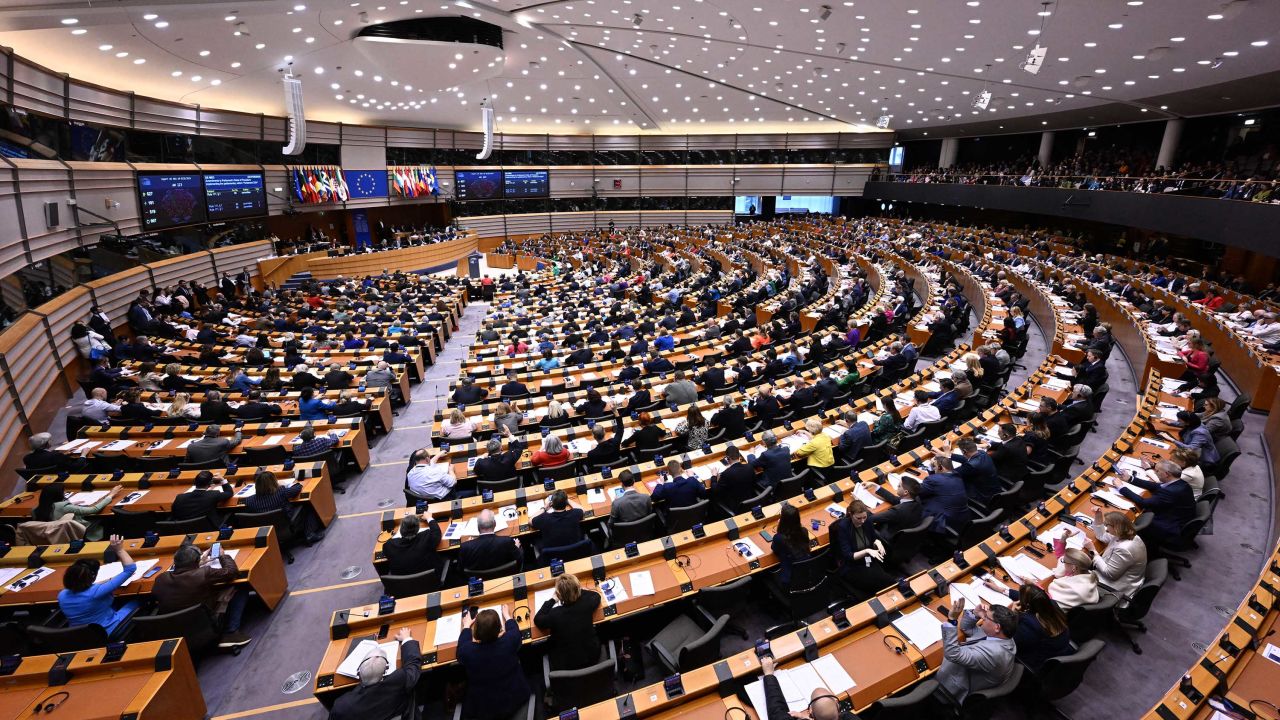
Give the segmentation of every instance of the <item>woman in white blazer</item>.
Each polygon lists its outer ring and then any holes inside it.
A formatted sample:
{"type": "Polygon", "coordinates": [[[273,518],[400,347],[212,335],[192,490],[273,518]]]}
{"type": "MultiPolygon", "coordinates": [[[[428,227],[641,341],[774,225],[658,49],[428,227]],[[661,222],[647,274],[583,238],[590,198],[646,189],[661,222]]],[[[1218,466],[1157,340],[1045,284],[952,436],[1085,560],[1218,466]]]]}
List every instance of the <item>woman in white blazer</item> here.
{"type": "Polygon", "coordinates": [[[1094,515],[1095,549],[1092,554],[1093,568],[1104,590],[1109,590],[1124,597],[1130,596],[1140,588],[1144,581],[1147,562],[1147,550],[1143,541],[1137,534],[1132,520],[1124,513],[1112,511],[1104,515],[1100,509],[1095,509],[1094,515]]]}
{"type": "Polygon", "coordinates": [[[1091,557],[1081,550],[1070,548],[1061,556],[1054,570],[1054,577],[1045,589],[1051,599],[1065,611],[1079,606],[1097,603],[1100,599],[1098,578],[1092,570],[1093,562],[1091,557]]]}

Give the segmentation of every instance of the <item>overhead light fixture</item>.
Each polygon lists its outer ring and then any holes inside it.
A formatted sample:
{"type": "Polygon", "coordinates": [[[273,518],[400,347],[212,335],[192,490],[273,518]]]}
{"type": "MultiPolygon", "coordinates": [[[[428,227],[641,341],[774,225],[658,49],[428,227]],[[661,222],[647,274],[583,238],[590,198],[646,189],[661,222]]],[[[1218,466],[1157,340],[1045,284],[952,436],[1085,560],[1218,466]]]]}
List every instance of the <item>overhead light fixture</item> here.
{"type": "Polygon", "coordinates": [[[883,115],[878,117],[876,123],[876,127],[880,129],[888,129],[890,125],[892,119],[892,115],[883,115]]]}
{"type": "Polygon", "coordinates": [[[1037,75],[1043,65],[1047,52],[1048,47],[1043,47],[1037,44],[1029,53],[1023,64],[1021,65],[1021,69],[1033,75],[1037,75]]]}
{"type": "Polygon", "coordinates": [[[988,90],[984,89],[978,93],[973,102],[972,106],[976,109],[981,110],[986,110],[992,98],[992,93],[988,90]]]}
{"type": "Polygon", "coordinates": [[[78,23],[78,18],[65,18],[61,20],[61,24],[66,25],[74,25],[78,23]]]}
{"type": "Polygon", "coordinates": [[[826,21],[831,16],[832,12],[831,6],[827,5],[822,5],[820,9],[820,13],[819,18],[822,21],[826,21]]]}
{"type": "Polygon", "coordinates": [[[631,21],[633,27],[639,27],[643,22],[643,16],[639,13],[637,13],[632,16],[631,21]]]}

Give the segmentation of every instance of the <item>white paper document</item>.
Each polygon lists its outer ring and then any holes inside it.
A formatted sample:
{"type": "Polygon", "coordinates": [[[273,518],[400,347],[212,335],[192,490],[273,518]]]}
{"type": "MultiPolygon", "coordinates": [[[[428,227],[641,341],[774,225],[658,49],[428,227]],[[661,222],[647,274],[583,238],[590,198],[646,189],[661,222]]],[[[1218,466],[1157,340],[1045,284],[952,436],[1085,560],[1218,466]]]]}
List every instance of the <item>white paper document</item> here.
{"type": "Polygon", "coordinates": [[[436,621],[433,645],[437,647],[448,644],[457,643],[462,627],[461,613],[448,613],[442,615],[436,621]]]}
{"type": "MultiPolygon", "coordinates": [[[[105,564],[100,566],[94,584],[99,584],[110,580],[122,572],[124,568],[123,564],[119,562],[114,562],[105,564]]],[[[158,559],[143,560],[136,561],[136,567],[133,573],[122,585],[127,586],[143,576],[142,575],[153,567],[158,563],[158,559]]]]}
{"type": "Polygon", "coordinates": [[[1003,556],[998,558],[1001,567],[1008,573],[1021,579],[1039,581],[1052,577],[1053,571],[1026,555],[1018,554],[1011,556],[1003,556]]]}
{"type": "Polygon", "coordinates": [[[893,626],[906,637],[909,642],[922,652],[935,643],[942,641],[941,621],[927,609],[923,608],[906,614],[891,622],[893,626]]]}
{"type": "Polygon", "coordinates": [[[752,560],[757,559],[763,555],[761,549],[749,538],[742,537],[730,543],[730,547],[737,553],[747,560],[752,560]]]}
{"type": "Polygon", "coordinates": [[[1073,534],[1067,539],[1066,544],[1068,548],[1084,549],[1085,545],[1085,537],[1082,531],[1072,527],[1065,523],[1059,523],[1050,529],[1039,534],[1037,538],[1040,542],[1051,544],[1055,540],[1061,537],[1070,530],[1073,534]]]}
{"type": "Polygon", "coordinates": [[[1094,497],[1105,501],[1118,509],[1125,510],[1133,509],[1136,505],[1132,502],[1115,491],[1108,489],[1099,489],[1094,492],[1094,497]]]}
{"type": "Polygon", "coordinates": [[[547,588],[535,591],[534,600],[534,613],[541,609],[548,599],[552,599],[555,595],[555,588],[553,586],[547,588]]]}
{"type": "Polygon", "coordinates": [[[650,571],[630,572],[628,578],[628,583],[631,588],[632,595],[636,597],[647,596],[655,594],[652,577],[650,571]]]}
{"type": "Polygon", "coordinates": [[[109,494],[109,491],[102,490],[100,491],[76,492],[68,495],[67,501],[74,505],[85,506],[93,506],[109,494]]]}
{"type": "Polygon", "coordinates": [[[116,504],[116,506],[128,506],[134,504],[147,494],[148,490],[134,490],[124,495],[116,504]]]}
{"type": "Polygon", "coordinates": [[[399,657],[399,643],[395,641],[380,643],[372,639],[365,639],[356,645],[336,670],[337,674],[352,678],[358,678],[358,671],[361,664],[369,654],[381,647],[388,660],[388,666],[384,676],[395,671],[399,657]]]}
{"type": "Polygon", "coordinates": [[[117,440],[109,443],[101,448],[102,451],[121,451],[132,447],[135,443],[135,441],[129,440],[117,440]]]}
{"type": "Polygon", "coordinates": [[[843,693],[855,687],[856,683],[834,655],[825,655],[810,663],[820,676],[825,687],[833,693],[843,693]]]}
{"type": "Polygon", "coordinates": [[[6,592],[18,592],[29,587],[47,576],[54,574],[54,568],[46,566],[25,573],[19,568],[20,575],[16,580],[5,586],[6,592]]]}

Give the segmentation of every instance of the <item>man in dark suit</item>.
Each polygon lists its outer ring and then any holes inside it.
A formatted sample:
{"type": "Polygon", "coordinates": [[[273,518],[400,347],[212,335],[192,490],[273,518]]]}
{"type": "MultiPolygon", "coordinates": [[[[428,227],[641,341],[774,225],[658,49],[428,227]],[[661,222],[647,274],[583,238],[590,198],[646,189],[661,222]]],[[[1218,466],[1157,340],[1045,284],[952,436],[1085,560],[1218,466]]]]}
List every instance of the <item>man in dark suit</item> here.
{"type": "Polygon", "coordinates": [[[870,429],[865,422],[859,421],[855,412],[847,409],[841,416],[847,428],[841,435],[834,449],[840,463],[847,464],[857,460],[863,447],[871,441],[870,429]]]}
{"type": "Polygon", "coordinates": [[[731,398],[726,398],[722,406],[709,420],[712,429],[723,429],[725,439],[734,439],[742,436],[746,430],[745,414],[741,406],[733,402],[731,398]]]}
{"type": "Polygon", "coordinates": [[[611,464],[620,460],[620,444],[623,433],[623,419],[619,413],[615,418],[613,433],[606,439],[605,434],[605,429],[601,423],[597,422],[591,429],[596,446],[585,455],[589,465],[598,466],[611,464]]]}
{"type": "Polygon", "coordinates": [[[1017,434],[1017,426],[1013,423],[1007,422],[1001,424],[999,428],[1000,443],[993,443],[990,448],[989,453],[998,475],[1014,483],[1024,479],[1028,473],[1028,452],[1025,438],[1017,434]]]}
{"type": "Polygon", "coordinates": [[[358,669],[360,684],[336,700],[329,714],[329,720],[390,720],[402,717],[414,699],[414,690],[420,677],[422,660],[418,641],[413,639],[408,628],[400,628],[394,639],[399,642],[400,659],[396,670],[386,675],[389,664],[381,649],[377,649],[362,662],[358,669]]]}
{"type": "Polygon", "coordinates": [[[943,378],[938,381],[941,388],[940,392],[930,393],[932,403],[944,417],[958,406],[960,399],[955,389],[954,381],[949,378],[943,378]]]}
{"type": "Polygon", "coordinates": [[[1093,391],[1089,385],[1083,383],[1079,383],[1073,386],[1072,394],[1065,405],[1061,408],[1060,413],[1067,425],[1071,426],[1091,421],[1095,415],[1092,397],[1093,391]]]}
{"type": "Polygon", "coordinates": [[[506,378],[507,382],[501,387],[500,393],[500,397],[505,400],[513,397],[518,398],[524,397],[529,394],[529,390],[524,384],[517,381],[518,374],[513,370],[506,373],[506,378]]]}
{"type": "Polygon", "coordinates": [[[502,451],[502,440],[496,437],[489,440],[486,447],[487,456],[478,460],[475,464],[473,471],[477,479],[490,482],[508,479],[518,475],[517,464],[526,445],[523,440],[511,436],[510,431],[504,428],[503,434],[508,438],[506,452],[502,451]]]}
{"type": "Polygon", "coordinates": [[[1096,391],[1107,381],[1108,377],[1105,359],[1098,350],[1091,349],[1086,352],[1085,360],[1076,367],[1076,377],[1077,381],[1089,386],[1091,390],[1096,391]]]}
{"type": "Polygon", "coordinates": [[[889,354],[883,358],[875,358],[872,362],[882,368],[882,371],[886,376],[893,377],[907,367],[907,358],[903,356],[901,343],[895,342],[889,346],[889,354]]]}
{"type": "Polygon", "coordinates": [[[937,455],[934,461],[935,469],[921,484],[918,496],[922,505],[923,513],[933,517],[934,521],[931,532],[945,534],[947,527],[960,532],[970,520],[970,513],[964,481],[953,471],[950,455],[937,455]]]}
{"type": "Polygon", "coordinates": [[[786,447],[780,444],[775,434],[771,431],[766,431],[762,437],[763,443],[766,449],[759,457],[749,458],[752,469],[761,469],[763,474],[762,484],[773,488],[782,480],[792,475],[790,452],[786,447]]]}
{"type": "Polygon", "coordinates": [[[28,440],[32,451],[24,456],[24,467],[29,469],[44,468],[52,468],[60,472],[83,472],[87,467],[87,459],[50,450],[51,438],[50,433],[37,433],[28,440]]]}
{"type": "Polygon", "coordinates": [[[619,371],[618,376],[619,381],[624,382],[630,382],[638,379],[641,375],[641,369],[635,366],[635,362],[633,356],[628,356],[623,361],[623,368],[619,371]]]}
{"type": "Polygon", "coordinates": [[[807,384],[806,380],[803,377],[797,376],[792,379],[792,393],[787,401],[787,405],[794,410],[807,407],[815,403],[819,400],[817,392],[815,388],[807,384]]]}
{"type": "Polygon", "coordinates": [[[336,362],[331,362],[328,367],[328,372],[325,374],[324,381],[325,386],[330,390],[339,390],[349,388],[354,379],[354,377],[336,362]]]}
{"type": "Polygon", "coordinates": [[[567,357],[565,361],[565,365],[574,366],[582,365],[592,362],[593,358],[593,354],[590,348],[584,347],[580,348],[576,346],[571,346],[572,351],[567,357]]]}
{"type": "MultiPolygon", "coordinates": [[[[801,715],[791,713],[786,697],[778,680],[774,675],[775,661],[771,655],[763,655],[760,660],[763,673],[763,683],[767,716],[759,720],[790,720],[801,715]]],[[[811,692],[809,712],[804,717],[809,717],[813,720],[859,720],[853,713],[842,710],[833,692],[825,687],[817,687],[811,692]]]]}
{"type": "Polygon", "coordinates": [[[261,392],[255,388],[249,391],[247,401],[233,411],[236,418],[252,421],[262,421],[282,414],[282,409],[278,404],[262,402],[261,397],[261,392]]]}
{"type": "Polygon", "coordinates": [[[831,372],[828,368],[823,367],[820,372],[820,378],[813,388],[817,398],[822,402],[824,408],[830,408],[832,405],[832,400],[841,392],[837,381],[832,378],[831,372]]]}
{"type": "Polygon", "coordinates": [[[386,573],[396,575],[410,575],[433,569],[438,571],[441,565],[440,558],[436,551],[442,534],[438,524],[428,516],[426,529],[421,528],[422,520],[418,515],[411,513],[402,518],[399,527],[399,535],[385,542],[382,551],[386,559],[386,573]]]}
{"type": "Polygon", "coordinates": [[[354,391],[349,388],[340,392],[339,399],[331,411],[335,415],[341,417],[361,414],[367,411],[369,407],[368,401],[355,399],[354,391]]]}
{"type": "Polygon", "coordinates": [[[781,411],[781,404],[777,397],[773,395],[773,389],[771,385],[765,384],[760,386],[759,394],[750,402],[749,406],[756,418],[766,427],[771,427],[781,411]]]}
{"type": "Polygon", "coordinates": [[[173,501],[170,512],[170,520],[186,520],[204,517],[208,519],[213,528],[219,527],[221,522],[218,507],[234,495],[234,491],[229,483],[224,479],[220,487],[216,489],[212,487],[214,477],[212,473],[206,470],[198,473],[193,482],[194,488],[178,495],[173,501]]]}
{"type": "Polygon", "coordinates": [[[920,483],[913,475],[902,475],[896,494],[876,483],[867,481],[864,485],[866,489],[874,493],[891,506],[886,510],[872,513],[870,519],[874,526],[889,540],[900,531],[916,527],[923,520],[923,508],[918,499],[920,491],[920,483]]]}
{"type": "Polygon", "coordinates": [[[200,421],[206,423],[226,423],[231,421],[233,416],[232,408],[222,399],[221,391],[209,390],[206,395],[204,400],[200,405],[200,421]]]}
{"type": "Polygon", "coordinates": [[[639,520],[652,513],[652,502],[650,496],[639,492],[635,487],[635,477],[630,470],[623,470],[618,476],[624,492],[613,500],[610,510],[610,523],[629,522],[639,520]]]}
{"type": "Polygon", "coordinates": [[[454,403],[460,405],[471,405],[482,401],[488,396],[488,390],[475,385],[473,378],[469,376],[463,376],[460,384],[455,391],[452,398],[454,403]]]}
{"type": "MultiPolygon", "coordinates": [[[[979,448],[971,435],[960,439],[957,444],[958,453],[951,454],[956,473],[964,480],[968,496],[984,506],[1002,489],[994,463],[989,455],[979,448]]],[[[943,453],[949,448],[944,444],[943,453]]]]}
{"type": "Polygon", "coordinates": [[[651,375],[674,372],[675,367],[669,360],[661,356],[656,351],[650,354],[650,359],[644,363],[644,367],[645,373],[651,375]]]}
{"type": "Polygon", "coordinates": [[[726,381],[723,367],[718,362],[700,374],[698,380],[703,387],[704,391],[709,393],[726,386],[726,381]]]}
{"type": "Polygon", "coordinates": [[[667,509],[674,508],[687,507],[706,497],[707,493],[706,486],[694,474],[681,475],[682,470],[680,461],[674,459],[667,462],[666,473],[666,481],[658,484],[653,491],[652,498],[653,502],[665,502],[667,509]]]}
{"type": "Polygon", "coordinates": [[[291,385],[294,390],[300,390],[307,387],[318,387],[321,383],[320,379],[315,375],[310,372],[306,365],[302,365],[303,369],[299,371],[295,371],[292,377],[291,385]]]}
{"type": "Polygon", "coordinates": [[[725,467],[711,482],[710,495],[714,501],[728,508],[732,511],[737,509],[742,502],[757,495],[759,491],[755,484],[755,471],[751,466],[742,461],[741,453],[735,446],[729,445],[725,451],[723,463],[725,467]]]}
{"type": "Polygon", "coordinates": [[[201,463],[216,460],[225,461],[229,451],[238,445],[242,439],[241,433],[238,429],[230,440],[220,437],[220,427],[215,424],[207,425],[202,437],[192,442],[186,449],[185,462],[190,463],[201,463]]]}
{"type": "Polygon", "coordinates": [[[1067,422],[1065,417],[1060,413],[1060,409],[1056,401],[1048,397],[1041,397],[1040,402],[1040,412],[1044,417],[1044,421],[1050,432],[1050,443],[1056,449],[1064,447],[1065,438],[1070,427],[1067,422]]]}
{"type": "Polygon", "coordinates": [[[1180,541],[1182,528],[1195,516],[1196,504],[1194,493],[1190,485],[1181,478],[1181,467],[1169,460],[1163,460],[1156,463],[1154,470],[1157,477],[1155,482],[1140,479],[1129,475],[1124,479],[1129,483],[1152,493],[1150,497],[1144,497],[1126,487],[1119,487],[1120,494],[1135,504],[1144,512],[1154,513],[1152,523],[1140,533],[1146,544],[1158,546],[1180,541]]]}
{"type": "Polygon", "coordinates": [[[462,543],[459,549],[459,561],[462,568],[469,571],[489,570],[515,561],[518,569],[522,558],[519,539],[495,535],[496,520],[492,510],[484,509],[477,520],[478,536],[462,543]]]}

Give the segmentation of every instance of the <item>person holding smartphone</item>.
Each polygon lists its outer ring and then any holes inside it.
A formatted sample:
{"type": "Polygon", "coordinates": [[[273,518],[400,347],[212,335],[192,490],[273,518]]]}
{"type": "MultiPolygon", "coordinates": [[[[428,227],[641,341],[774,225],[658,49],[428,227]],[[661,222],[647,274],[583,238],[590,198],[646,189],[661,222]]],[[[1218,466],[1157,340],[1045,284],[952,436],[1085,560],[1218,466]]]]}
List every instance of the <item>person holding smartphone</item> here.
{"type": "Polygon", "coordinates": [[[212,550],[203,552],[191,544],[185,544],[176,551],[172,568],[156,577],[152,592],[160,613],[174,612],[198,604],[203,605],[221,623],[222,631],[218,647],[230,649],[247,645],[252,639],[240,631],[242,617],[249,598],[248,585],[234,586],[239,570],[233,557],[220,552],[215,555],[212,550]]]}
{"type": "Polygon", "coordinates": [[[509,718],[531,701],[531,692],[521,667],[519,653],[522,642],[521,629],[515,619],[507,618],[504,622],[498,611],[486,609],[479,612],[473,619],[469,612],[462,613],[462,628],[457,647],[457,659],[466,676],[467,686],[463,700],[463,717],[485,719],[509,718]]]}

